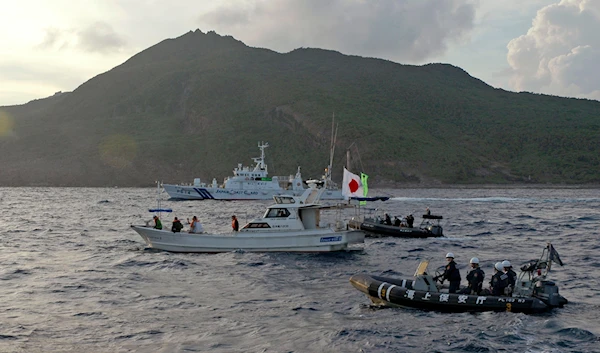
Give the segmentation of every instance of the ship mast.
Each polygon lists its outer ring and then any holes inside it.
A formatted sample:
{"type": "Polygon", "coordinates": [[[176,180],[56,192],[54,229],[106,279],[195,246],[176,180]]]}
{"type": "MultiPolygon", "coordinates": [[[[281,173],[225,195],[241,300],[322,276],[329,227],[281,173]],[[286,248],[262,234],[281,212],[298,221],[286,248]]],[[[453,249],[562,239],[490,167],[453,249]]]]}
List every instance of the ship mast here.
{"type": "Polygon", "coordinates": [[[337,131],[338,127],[335,124],[335,113],[333,113],[332,122],[332,128],[330,151],[330,159],[329,164],[325,173],[324,188],[328,187],[332,179],[331,178],[333,161],[335,149],[335,143],[337,136],[337,131]]]}
{"type": "Polygon", "coordinates": [[[260,149],[261,153],[261,157],[257,158],[252,158],[256,165],[254,169],[254,171],[258,171],[263,170],[268,173],[266,162],[265,164],[265,151],[264,153],[265,148],[269,147],[269,146],[268,142],[264,143],[260,142],[259,141],[258,146],[260,149]]]}

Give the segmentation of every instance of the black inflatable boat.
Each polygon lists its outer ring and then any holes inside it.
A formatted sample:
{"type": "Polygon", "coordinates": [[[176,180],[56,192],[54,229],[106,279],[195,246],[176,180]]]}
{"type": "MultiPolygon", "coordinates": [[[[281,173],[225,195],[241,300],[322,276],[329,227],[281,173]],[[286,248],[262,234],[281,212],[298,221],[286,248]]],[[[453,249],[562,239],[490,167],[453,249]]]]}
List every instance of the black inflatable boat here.
{"type": "MultiPolygon", "coordinates": [[[[566,299],[558,294],[558,288],[553,282],[546,280],[546,276],[550,269],[553,258],[552,253],[556,251],[549,243],[542,256],[546,255],[546,260],[535,260],[521,267],[521,273],[511,296],[472,295],[462,294],[451,294],[441,291],[431,275],[426,274],[428,262],[422,261],[413,279],[398,279],[358,274],[351,277],[350,281],[353,286],[367,295],[375,305],[413,308],[446,312],[467,312],[504,311],[528,313],[536,313],[543,312],[556,307],[561,307],[567,303],[566,299]],[[546,271],[542,275],[542,270],[546,271]]],[[[555,257],[560,261],[557,252],[555,257]]]]}
{"type": "Polygon", "coordinates": [[[432,215],[427,208],[427,213],[422,215],[422,220],[419,226],[413,227],[414,218],[411,214],[405,217],[399,216],[394,216],[394,221],[379,208],[372,209],[361,207],[362,202],[385,201],[389,200],[389,197],[352,197],[351,200],[358,202],[356,210],[357,214],[347,223],[350,228],[365,231],[366,235],[372,237],[390,236],[395,237],[416,238],[439,237],[443,236],[443,229],[439,222],[444,218],[440,215],[432,215]],[[363,213],[369,212],[368,217],[363,213]]]}
{"type": "Polygon", "coordinates": [[[421,223],[418,227],[408,227],[403,224],[400,226],[385,224],[384,220],[380,217],[373,217],[366,218],[362,221],[354,220],[350,220],[348,223],[349,227],[365,231],[367,235],[371,237],[384,236],[416,238],[439,237],[443,236],[443,230],[439,221],[444,218],[439,215],[422,215],[423,219],[421,223]]]}

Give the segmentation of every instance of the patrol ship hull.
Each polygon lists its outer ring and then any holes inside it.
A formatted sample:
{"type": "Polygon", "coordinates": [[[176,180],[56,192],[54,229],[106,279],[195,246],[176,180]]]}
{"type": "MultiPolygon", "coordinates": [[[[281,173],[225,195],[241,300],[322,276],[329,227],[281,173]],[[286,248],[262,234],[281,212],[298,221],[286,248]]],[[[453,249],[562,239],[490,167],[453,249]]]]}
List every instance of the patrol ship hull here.
{"type": "MultiPolygon", "coordinates": [[[[204,187],[189,185],[185,185],[163,184],[163,188],[168,194],[171,199],[180,200],[272,200],[274,196],[284,194],[296,196],[302,195],[305,190],[304,188],[292,189],[276,188],[268,189],[255,187],[248,182],[246,188],[232,188],[232,189],[217,187],[204,187]]],[[[343,200],[341,190],[335,190],[325,189],[321,196],[321,200],[343,200]]]]}

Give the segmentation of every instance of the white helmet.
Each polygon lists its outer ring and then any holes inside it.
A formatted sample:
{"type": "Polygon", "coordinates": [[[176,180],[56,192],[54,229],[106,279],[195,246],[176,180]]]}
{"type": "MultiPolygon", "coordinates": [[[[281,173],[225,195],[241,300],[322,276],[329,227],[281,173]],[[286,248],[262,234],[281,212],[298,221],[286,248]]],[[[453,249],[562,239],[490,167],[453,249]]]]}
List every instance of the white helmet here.
{"type": "Polygon", "coordinates": [[[454,258],[454,254],[451,252],[450,252],[446,254],[446,258],[454,258]]]}
{"type": "Polygon", "coordinates": [[[495,265],[495,269],[499,271],[503,271],[503,269],[504,269],[502,264],[501,262],[497,262],[495,265]]]}
{"type": "Polygon", "coordinates": [[[502,263],[502,266],[505,268],[511,267],[511,265],[510,261],[506,260],[505,259],[502,263]]]}
{"type": "Polygon", "coordinates": [[[470,263],[473,264],[479,264],[479,259],[477,257],[473,257],[472,259],[471,257],[470,263]]]}

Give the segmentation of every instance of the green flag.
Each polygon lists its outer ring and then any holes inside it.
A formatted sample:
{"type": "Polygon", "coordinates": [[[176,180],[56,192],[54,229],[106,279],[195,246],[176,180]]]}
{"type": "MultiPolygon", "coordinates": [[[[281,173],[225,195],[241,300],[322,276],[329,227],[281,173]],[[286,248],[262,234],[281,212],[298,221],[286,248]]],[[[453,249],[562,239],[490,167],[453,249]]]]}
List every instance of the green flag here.
{"type": "Polygon", "coordinates": [[[363,196],[366,197],[367,197],[368,193],[368,187],[367,183],[368,179],[368,175],[365,174],[361,172],[361,182],[363,186],[363,196]]]}
{"type": "MultiPolygon", "coordinates": [[[[363,196],[366,197],[367,197],[368,193],[368,184],[367,186],[368,175],[365,174],[361,172],[361,181],[363,188],[363,196]]],[[[366,201],[360,201],[360,205],[366,205],[366,201]]]]}

